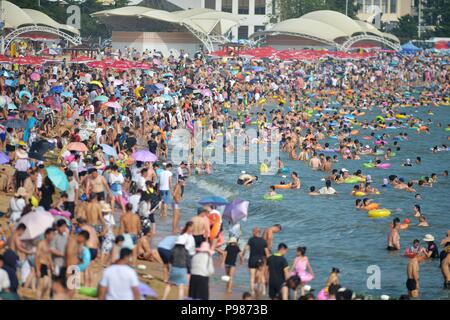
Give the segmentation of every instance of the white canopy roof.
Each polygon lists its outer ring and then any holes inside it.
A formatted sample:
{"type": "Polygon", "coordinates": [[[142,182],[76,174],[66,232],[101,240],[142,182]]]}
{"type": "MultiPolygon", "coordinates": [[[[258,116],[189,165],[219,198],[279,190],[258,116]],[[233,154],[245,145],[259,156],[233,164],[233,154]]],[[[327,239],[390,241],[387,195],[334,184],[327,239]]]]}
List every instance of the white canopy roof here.
{"type": "Polygon", "coordinates": [[[5,22],[5,28],[10,29],[16,29],[23,26],[30,25],[41,25],[70,32],[78,35],[79,31],[75,28],[64,24],[60,24],[45,14],[39,11],[31,9],[21,9],[16,5],[8,1],[2,1],[3,3],[5,22]]]}
{"type": "Polygon", "coordinates": [[[172,12],[137,6],[127,6],[125,7],[102,11],[93,13],[92,16],[99,18],[113,16],[134,16],[138,18],[146,18],[182,25],[190,28],[207,35],[212,34],[216,34],[223,35],[229,31],[232,27],[238,24],[241,19],[238,15],[209,9],[194,9],[172,12]]]}
{"type": "Polygon", "coordinates": [[[382,32],[372,25],[366,22],[354,20],[339,12],[327,10],[320,10],[306,14],[301,17],[287,20],[278,23],[274,25],[268,30],[256,33],[257,34],[275,35],[281,33],[306,37],[312,37],[320,41],[321,40],[325,43],[333,43],[337,45],[343,40],[335,41],[339,38],[345,38],[347,43],[354,37],[362,34],[379,37],[381,42],[392,42],[398,45],[400,40],[394,35],[382,32]]]}

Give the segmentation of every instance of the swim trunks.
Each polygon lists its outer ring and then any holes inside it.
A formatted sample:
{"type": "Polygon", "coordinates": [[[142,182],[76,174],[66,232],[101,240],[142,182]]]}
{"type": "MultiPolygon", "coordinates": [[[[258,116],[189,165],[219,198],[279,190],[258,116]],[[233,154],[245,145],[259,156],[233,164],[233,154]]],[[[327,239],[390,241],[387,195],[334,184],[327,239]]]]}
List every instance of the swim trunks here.
{"type": "Polygon", "coordinates": [[[417,284],[415,279],[407,279],[406,284],[406,288],[407,286],[408,291],[413,291],[417,289],[417,284]]]}
{"type": "Polygon", "coordinates": [[[48,272],[48,266],[44,264],[41,264],[40,269],[40,273],[41,273],[40,277],[43,278],[44,278],[44,277],[49,275],[48,272]]]}
{"type": "Polygon", "coordinates": [[[93,248],[89,248],[90,253],[91,257],[91,261],[94,261],[96,258],[98,253],[98,249],[93,248]]]}

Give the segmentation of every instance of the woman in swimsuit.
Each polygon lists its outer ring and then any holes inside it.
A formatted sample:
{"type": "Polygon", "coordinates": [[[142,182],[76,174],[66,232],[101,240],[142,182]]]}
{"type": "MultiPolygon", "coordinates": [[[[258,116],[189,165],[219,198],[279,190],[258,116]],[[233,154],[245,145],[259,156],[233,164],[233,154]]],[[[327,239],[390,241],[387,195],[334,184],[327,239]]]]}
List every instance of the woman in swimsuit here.
{"type": "Polygon", "coordinates": [[[300,277],[301,281],[301,295],[304,296],[304,285],[313,280],[314,278],[314,273],[310,264],[307,256],[305,256],[306,251],[306,247],[298,247],[296,253],[296,257],[293,264],[292,271],[291,275],[296,275],[300,277]]]}

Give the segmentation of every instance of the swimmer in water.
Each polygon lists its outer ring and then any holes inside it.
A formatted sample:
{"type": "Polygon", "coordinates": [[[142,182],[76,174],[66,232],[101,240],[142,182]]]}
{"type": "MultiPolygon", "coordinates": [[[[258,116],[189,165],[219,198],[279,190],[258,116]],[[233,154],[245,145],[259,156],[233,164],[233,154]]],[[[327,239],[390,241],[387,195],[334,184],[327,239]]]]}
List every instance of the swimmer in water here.
{"type": "Polygon", "coordinates": [[[270,186],[269,189],[269,193],[268,191],[267,196],[276,196],[277,194],[275,190],[275,186],[270,186]]]}
{"type": "Polygon", "coordinates": [[[317,196],[321,194],[317,191],[316,190],[315,186],[311,186],[310,189],[309,195],[313,196],[317,196]]]}
{"type": "Polygon", "coordinates": [[[421,194],[417,193],[416,195],[415,193],[415,199],[418,200],[422,200],[422,198],[421,194]]]}
{"type": "Polygon", "coordinates": [[[429,227],[429,225],[426,219],[422,214],[418,219],[419,219],[418,227],[429,227]]]}
{"type": "Polygon", "coordinates": [[[252,184],[253,182],[258,181],[258,177],[257,176],[253,176],[248,174],[244,171],[242,171],[241,174],[238,179],[237,182],[238,185],[248,186],[252,184]]]}
{"type": "Polygon", "coordinates": [[[290,185],[291,189],[300,189],[301,185],[301,182],[299,178],[297,172],[292,172],[291,174],[291,178],[292,180],[290,185]]]}
{"type": "Polygon", "coordinates": [[[441,174],[445,177],[448,177],[448,170],[444,170],[443,174],[441,174]]]}
{"type": "Polygon", "coordinates": [[[421,163],[421,157],[419,156],[415,158],[417,159],[415,161],[417,165],[420,165],[421,163]]]}
{"type": "Polygon", "coordinates": [[[418,218],[422,215],[421,210],[421,209],[420,205],[416,204],[415,204],[413,209],[414,211],[414,217],[418,218]]]}
{"type": "Polygon", "coordinates": [[[412,167],[411,160],[410,159],[406,159],[406,162],[401,165],[402,166],[408,167],[412,167]]]}

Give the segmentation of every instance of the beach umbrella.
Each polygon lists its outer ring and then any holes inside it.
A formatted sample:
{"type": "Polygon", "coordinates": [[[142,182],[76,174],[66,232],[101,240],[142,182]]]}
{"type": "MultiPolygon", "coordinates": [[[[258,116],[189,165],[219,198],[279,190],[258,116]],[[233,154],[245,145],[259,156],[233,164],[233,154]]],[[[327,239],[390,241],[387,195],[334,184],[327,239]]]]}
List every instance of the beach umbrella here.
{"type": "Polygon", "coordinates": [[[67,191],[69,187],[69,182],[65,173],[57,167],[53,166],[50,166],[46,168],[46,169],[48,177],[54,185],[54,186],[62,191],[67,191]]]}
{"type": "Polygon", "coordinates": [[[249,201],[239,199],[235,199],[229,204],[225,207],[224,212],[222,218],[225,220],[230,222],[234,224],[241,220],[247,219],[248,213],[249,201]]]}
{"type": "Polygon", "coordinates": [[[95,61],[95,58],[92,58],[85,56],[82,55],[74,58],[69,61],[69,63],[86,63],[95,61]]]}
{"type": "Polygon", "coordinates": [[[41,75],[39,73],[35,72],[34,72],[30,75],[30,79],[33,81],[39,81],[41,79],[41,75]]]}
{"type": "Polygon", "coordinates": [[[120,104],[116,101],[109,101],[104,105],[110,108],[119,109],[121,108],[120,104]]]}
{"type": "Polygon", "coordinates": [[[103,95],[99,95],[101,96],[97,96],[94,100],[94,101],[98,101],[102,103],[104,103],[108,101],[109,99],[109,98],[103,95]]]}
{"type": "Polygon", "coordinates": [[[152,67],[152,65],[148,63],[142,62],[138,62],[134,63],[134,64],[133,68],[144,70],[150,70],[152,67]]]}
{"type": "Polygon", "coordinates": [[[43,101],[47,106],[55,110],[61,110],[61,108],[62,108],[60,99],[57,96],[51,95],[44,98],[43,101]]]}
{"type": "Polygon", "coordinates": [[[149,297],[158,298],[158,296],[156,292],[149,286],[146,284],[142,282],[140,282],[138,287],[141,295],[143,297],[149,297]]]}
{"type": "Polygon", "coordinates": [[[20,129],[25,128],[27,124],[24,120],[20,119],[11,119],[3,122],[2,125],[8,128],[20,129]]]}
{"type": "Polygon", "coordinates": [[[5,80],[5,85],[11,87],[17,87],[18,85],[18,80],[16,79],[14,80],[8,79],[5,80]]]}
{"type": "Polygon", "coordinates": [[[67,92],[62,92],[61,95],[62,97],[66,97],[71,98],[73,97],[73,93],[71,92],[69,92],[65,91],[67,92]]]}
{"type": "Polygon", "coordinates": [[[171,101],[173,98],[168,94],[164,94],[161,96],[164,100],[165,101],[171,101]]]}
{"type": "Polygon", "coordinates": [[[21,218],[18,223],[23,223],[27,227],[24,233],[21,238],[21,240],[29,240],[34,239],[42,235],[49,228],[53,226],[54,220],[54,216],[48,212],[43,209],[42,207],[38,207],[35,211],[32,211],[21,218]]]}
{"type": "Polygon", "coordinates": [[[32,96],[30,92],[26,90],[23,90],[19,92],[19,99],[22,99],[25,95],[30,101],[32,100],[32,96]]]}
{"type": "Polygon", "coordinates": [[[186,89],[182,89],[180,92],[180,94],[184,95],[188,95],[193,93],[194,89],[190,88],[184,88],[186,89]]]}
{"type": "Polygon", "coordinates": [[[63,92],[64,91],[64,87],[60,85],[59,86],[55,86],[50,89],[50,92],[53,93],[59,94],[63,92]]]}
{"type": "Polygon", "coordinates": [[[88,149],[84,143],[78,142],[71,142],[73,143],[69,143],[66,148],[68,149],[66,150],[81,152],[87,152],[88,150],[88,149]]]}
{"type": "Polygon", "coordinates": [[[40,141],[33,142],[30,148],[30,152],[34,152],[38,153],[43,154],[50,150],[52,150],[55,148],[55,144],[48,142],[50,141],[44,140],[38,140],[40,141]]]}
{"type": "Polygon", "coordinates": [[[8,163],[9,163],[10,159],[9,156],[4,153],[5,152],[0,152],[0,165],[2,165],[8,163]]]}
{"type": "Polygon", "coordinates": [[[207,89],[202,89],[200,92],[203,96],[207,97],[211,97],[212,95],[211,90],[207,89]]]}
{"type": "Polygon", "coordinates": [[[29,152],[28,154],[29,158],[41,161],[44,161],[45,159],[44,155],[40,153],[34,152],[29,152]]]}
{"type": "Polygon", "coordinates": [[[157,161],[157,156],[149,151],[147,150],[138,150],[132,154],[132,158],[136,161],[147,162],[153,162],[157,161]]]}
{"type": "Polygon", "coordinates": [[[163,75],[163,78],[166,78],[173,77],[173,74],[169,73],[167,73],[163,75]]]}
{"type": "Polygon", "coordinates": [[[220,196],[205,196],[207,197],[203,197],[199,202],[199,204],[205,205],[224,206],[229,204],[229,201],[228,201],[224,198],[220,196]]]}
{"type": "Polygon", "coordinates": [[[95,80],[93,81],[92,81],[88,84],[93,85],[100,87],[103,87],[103,84],[99,81],[95,80]]]}
{"type": "Polygon", "coordinates": [[[35,112],[38,111],[38,108],[32,104],[25,104],[27,105],[22,105],[21,108],[22,111],[31,111],[35,112]]]}
{"type": "Polygon", "coordinates": [[[90,68],[105,69],[108,67],[107,63],[106,63],[102,61],[93,61],[91,62],[84,63],[90,68]]]}
{"type": "Polygon", "coordinates": [[[103,152],[107,155],[111,156],[115,158],[119,158],[118,157],[117,151],[114,148],[109,145],[105,144],[100,144],[100,145],[102,148],[103,152]]]}

